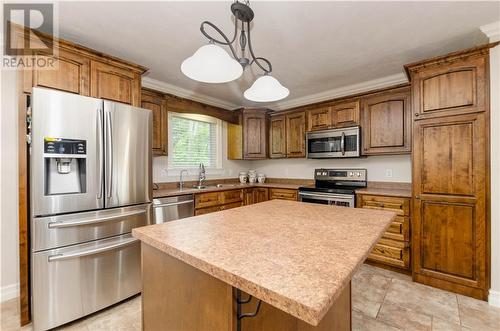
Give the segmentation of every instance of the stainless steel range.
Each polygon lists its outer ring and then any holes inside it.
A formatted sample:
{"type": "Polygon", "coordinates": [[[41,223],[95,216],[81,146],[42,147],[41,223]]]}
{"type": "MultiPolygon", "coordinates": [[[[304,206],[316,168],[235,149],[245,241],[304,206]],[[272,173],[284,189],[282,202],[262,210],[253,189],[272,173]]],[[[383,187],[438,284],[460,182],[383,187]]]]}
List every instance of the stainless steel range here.
{"type": "Polygon", "coordinates": [[[355,207],[355,190],[367,186],[367,169],[315,169],[315,186],[299,187],[299,197],[300,201],[314,203],[340,206],[351,207],[355,207]]]}

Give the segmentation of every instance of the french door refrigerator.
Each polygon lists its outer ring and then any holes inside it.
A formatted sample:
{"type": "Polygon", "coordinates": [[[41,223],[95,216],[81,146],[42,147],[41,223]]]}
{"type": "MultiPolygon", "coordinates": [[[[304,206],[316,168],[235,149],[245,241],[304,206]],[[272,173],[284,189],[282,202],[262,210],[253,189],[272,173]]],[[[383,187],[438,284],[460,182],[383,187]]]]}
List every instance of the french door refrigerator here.
{"type": "Polygon", "coordinates": [[[140,292],[140,244],[131,235],[132,228],[150,224],[150,203],[152,199],[151,149],[152,139],[152,111],[118,103],[42,88],[33,88],[31,100],[30,191],[31,273],[32,309],[34,330],[45,330],[71,321],[113,304],[140,292]]]}

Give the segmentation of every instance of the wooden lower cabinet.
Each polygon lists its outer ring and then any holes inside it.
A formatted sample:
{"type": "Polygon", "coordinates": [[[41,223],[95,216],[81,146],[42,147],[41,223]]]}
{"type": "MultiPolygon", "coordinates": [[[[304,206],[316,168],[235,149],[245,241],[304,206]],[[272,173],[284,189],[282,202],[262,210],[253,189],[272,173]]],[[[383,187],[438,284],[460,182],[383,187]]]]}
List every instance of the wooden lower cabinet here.
{"type": "Polygon", "coordinates": [[[397,214],[396,218],[386,231],[381,239],[375,246],[367,260],[385,265],[407,271],[411,271],[411,244],[410,239],[411,219],[410,215],[411,205],[411,198],[399,197],[357,194],[357,208],[385,210],[391,211],[397,214]]]}
{"type": "Polygon", "coordinates": [[[210,192],[195,194],[195,215],[201,215],[205,214],[234,208],[239,207],[244,205],[246,196],[244,195],[246,194],[245,190],[237,189],[238,190],[233,190],[210,192]]]}
{"type": "Polygon", "coordinates": [[[243,189],[244,202],[244,205],[249,205],[262,202],[269,200],[269,189],[267,188],[259,188],[254,187],[254,188],[243,189]]]}
{"type": "Polygon", "coordinates": [[[278,199],[286,200],[297,201],[298,197],[298,191],[293,189],[269,188],[269,200],[278,199]]]}
{"type": "Polygon", "coordinates": [[[266,201],[270,200],[269,199],[269,189],[267,188],[254,188],[254,203],[258,203],[266,201]]]}

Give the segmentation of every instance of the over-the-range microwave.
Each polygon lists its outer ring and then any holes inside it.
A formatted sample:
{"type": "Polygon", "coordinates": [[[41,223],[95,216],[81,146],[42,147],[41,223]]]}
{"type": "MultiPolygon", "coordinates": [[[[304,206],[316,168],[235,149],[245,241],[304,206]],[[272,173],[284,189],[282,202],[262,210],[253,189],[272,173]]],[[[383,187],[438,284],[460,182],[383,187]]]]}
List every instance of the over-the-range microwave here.
{"type": "Polygon", "coordinates": [[[338,158],[361,157],[361,131],[359,126],[355,126],[353,127],[325,130],[312,132],[308,132],[306,136],[307,152],[307,158],[313,159],[326,158],[338,158]]]}

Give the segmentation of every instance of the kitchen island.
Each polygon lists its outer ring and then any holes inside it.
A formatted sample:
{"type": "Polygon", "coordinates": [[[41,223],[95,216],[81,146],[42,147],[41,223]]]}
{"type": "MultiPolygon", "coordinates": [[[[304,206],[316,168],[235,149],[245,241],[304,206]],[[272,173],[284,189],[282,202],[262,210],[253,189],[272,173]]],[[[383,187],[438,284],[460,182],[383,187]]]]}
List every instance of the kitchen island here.
{"type": "Polygon", "coordinates": [[[142,308],[143,330],[351,330],[351,302],[350,283],[352,277],[396,215],[392,212],[329,206],[281,200],[273,200],[257,204],[156,225],[133,229],[133,235],[142,241],[142,308]]]}

